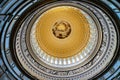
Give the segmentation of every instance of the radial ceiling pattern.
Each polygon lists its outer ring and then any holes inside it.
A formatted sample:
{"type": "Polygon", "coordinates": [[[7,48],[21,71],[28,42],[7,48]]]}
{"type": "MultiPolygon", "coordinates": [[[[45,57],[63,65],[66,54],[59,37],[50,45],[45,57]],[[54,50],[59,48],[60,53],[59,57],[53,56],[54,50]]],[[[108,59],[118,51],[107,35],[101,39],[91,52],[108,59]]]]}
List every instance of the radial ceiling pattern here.
{"type": "Polygon", "coordinates": [[[0,3],[0,80],[15,80],[13,79],[22,80],[31,80],[35,79],[42,80],[86,80],[91,79],[91,80],[95,79],[100,80],[113,80],[111,79],[120,80],[120,56],[119,52],[120,44],[120,30],[119,32],[120,26],[120,4],[118,1],[114,0],[109,1],[105,0],[98,1],[92,0],[46,0],[1,0],[0,3]]]}

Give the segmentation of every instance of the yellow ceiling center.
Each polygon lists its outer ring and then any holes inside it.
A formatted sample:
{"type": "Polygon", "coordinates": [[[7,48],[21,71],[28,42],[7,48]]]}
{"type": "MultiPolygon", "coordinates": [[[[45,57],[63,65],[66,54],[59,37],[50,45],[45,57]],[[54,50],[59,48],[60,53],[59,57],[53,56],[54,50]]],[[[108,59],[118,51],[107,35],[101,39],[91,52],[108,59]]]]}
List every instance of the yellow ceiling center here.
{"type": "Polygon", "coordinates": [[[37,41],[40,48],[49,55],[52,56],[59,58],[65,58],[73,56],[77,54],[83,50],[86,47],[90,37],[90,29],[89,24],[85,16],[81,13],[80,9],[74,7],[66,6],[58,6],[60,7],[55,7],[50,9],[43,13],[42,14],[39,18],[37,22],[36,27],[35,36],[37,41]]]}

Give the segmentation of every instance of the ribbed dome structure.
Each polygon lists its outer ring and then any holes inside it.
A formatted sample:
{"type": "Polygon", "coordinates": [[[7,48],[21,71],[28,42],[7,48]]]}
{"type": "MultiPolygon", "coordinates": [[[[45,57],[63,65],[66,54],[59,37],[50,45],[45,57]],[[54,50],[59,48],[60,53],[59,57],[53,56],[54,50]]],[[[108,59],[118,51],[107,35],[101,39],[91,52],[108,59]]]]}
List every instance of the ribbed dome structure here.
{"type": "Polygon", "coordinates": [[[0,80],[58,80],[114,80],[120,80],[120,55],[119,51],[120,45],[120,5],[119,1],[115,0],[108,1],[106,0],[102,0],[98,1],[94,0],[4,0],[0,2],[0,80]]]}

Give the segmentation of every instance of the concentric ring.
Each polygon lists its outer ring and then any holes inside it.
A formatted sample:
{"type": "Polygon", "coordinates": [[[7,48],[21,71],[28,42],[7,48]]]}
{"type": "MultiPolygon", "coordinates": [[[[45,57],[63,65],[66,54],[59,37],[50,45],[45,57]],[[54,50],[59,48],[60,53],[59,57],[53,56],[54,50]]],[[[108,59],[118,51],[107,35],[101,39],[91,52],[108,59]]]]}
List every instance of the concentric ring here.
{"type": "Polygon", "coordinates": [[[87,4],[83,2],[73,1],[75,2],[69,2],[65,3],[61,1],[59,2],[60,1],[52,3],[51,3],[40,8],[34,12],[29,15],[21,25],[16,37],[15,36],[16,44],[16,54],[20,62],[24,69],[39,79],[48,79],[52,80],[53,79],[57,80],[58,79],[62,80],[66,79],[87,79],[91,78],[103,70],[110,62],[114,54],[116,48],[117,42],[117,35],[116,31],[115,26],[108,14],[104,12],[101,8],[97,8],[89,4],[87,4]],[[70,58],[68,57],[67,59],[63,58],[57,59],[52,56],[46,54],[38,45],[37,41],[34,40],[36,40],[35,33],[35,25],[38,18],[45,10],[49,8],[49,10],[51,5],[51,8],[59,6],[70,6],[75,7],[81,10],[82,14],[84,14],[90,26],[90,37],[87,47],[83,51],[83,53],[81,53],[70,58]],[[82,60],[79,59],[81,58],[82,60]],[[67,63],[70,62],[69,64],[67,63]],[[86,53],[86,57],[85,55],[86,53]],[[82,58],[81,56],[82,54],[82,58]]]}

